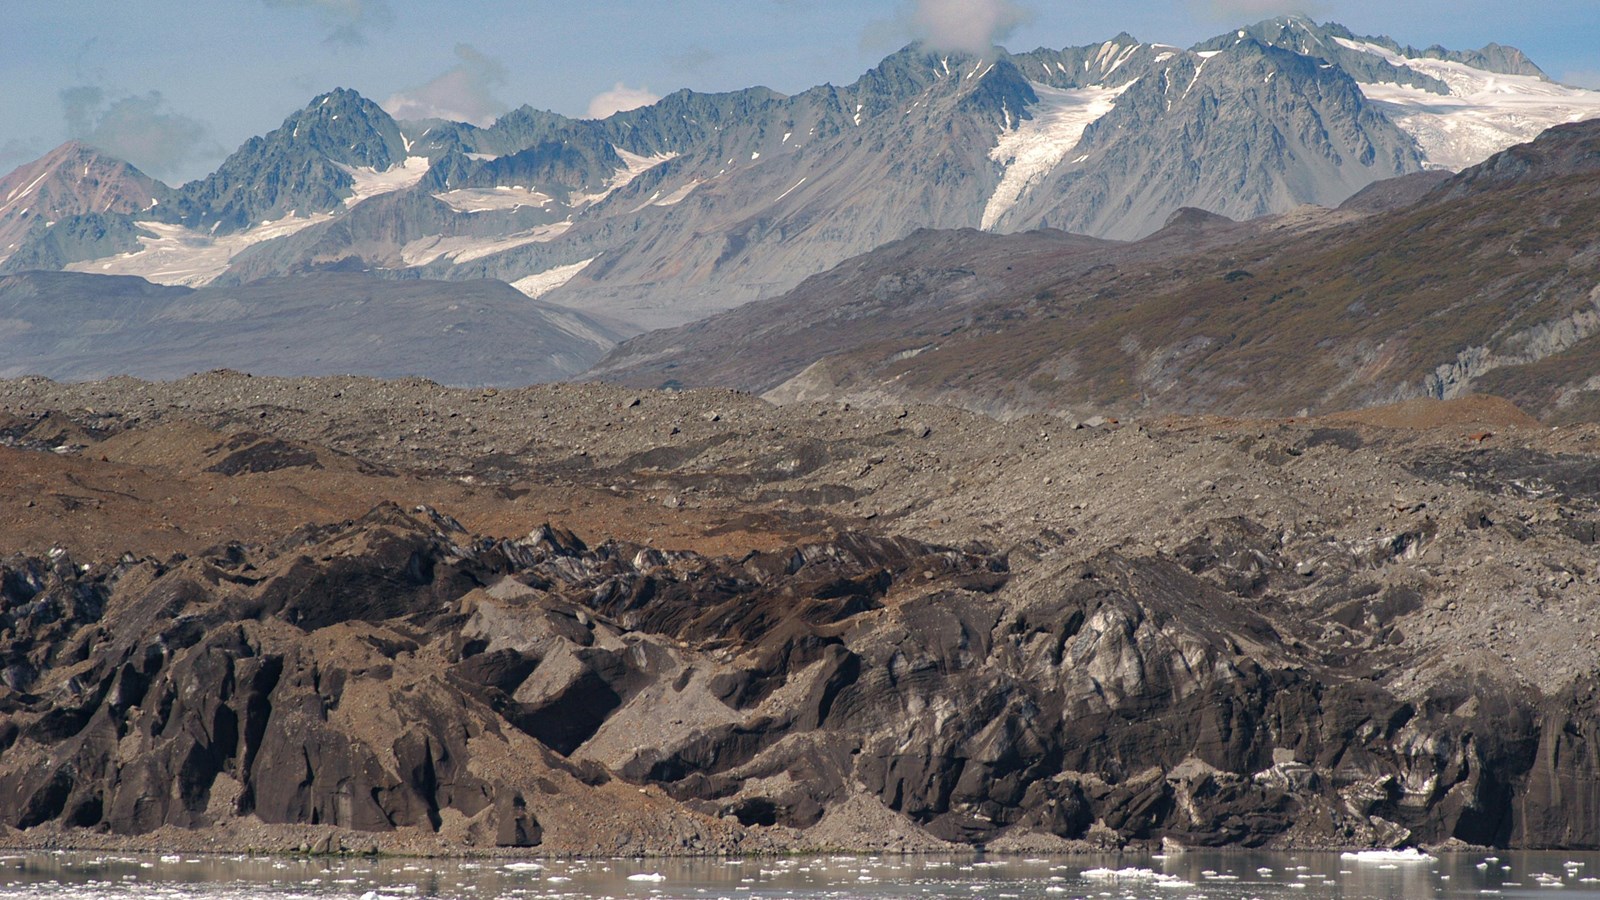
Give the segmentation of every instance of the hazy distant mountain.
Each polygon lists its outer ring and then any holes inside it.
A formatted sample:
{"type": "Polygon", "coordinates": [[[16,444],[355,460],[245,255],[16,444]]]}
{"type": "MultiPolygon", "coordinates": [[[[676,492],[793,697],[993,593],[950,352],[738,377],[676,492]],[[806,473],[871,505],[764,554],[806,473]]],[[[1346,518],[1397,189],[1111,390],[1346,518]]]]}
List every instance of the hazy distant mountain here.
{"type": "Polygon", "coordinates": [[[1188,50],[1121,37],[1084,47],[974,57],[906,47],[848,86],[823,85],[789,97],[762,87],[715,95],[684,91],[602,121],[576,120],[523,107],[485,128],[445,121],[399,122],[350,90],[322,95],[271,133],[246,143],[213,174],[154,206],[136,189],[112,212],[86,222],[52,210],[30,235],[25,266],[144,276],[173,285],[231,284],[331,269],[393,279],[501,279],[529,296],[605,314],[638,329],[676,324],[787,290],[812,273],[923,228],[976,228],[1004,232],[1047,226],[1099,237],[1136,238],[1158,230],[1179,208],[1199,208],[1238,220],[1308,204],[1334,205],[1371,183],[1431,167],[1459,169],[1559,122],[1600,115],[1600,93],[1556,85],[1515,49],[1491,45],[1479,51],[1420,50],[1293,16],[1238,29],[1188,50]]]}
{"type": "Polygon", "coordinates": [[[76,382],[121,374],[163,380],[223,367],[264,375],[358,374],[379,377],[423,376],[447,384],[524,384],[562,379],[586,368],[622,336],[616,329],[583,314],[536,301],[496,282],[387,282],[350,274],[326,273],[292,279],[269,279],[243,286],[191,288],[156,285],[137,277],[29,272],[0,276],[0,379],[32,374],[76,382]]]}

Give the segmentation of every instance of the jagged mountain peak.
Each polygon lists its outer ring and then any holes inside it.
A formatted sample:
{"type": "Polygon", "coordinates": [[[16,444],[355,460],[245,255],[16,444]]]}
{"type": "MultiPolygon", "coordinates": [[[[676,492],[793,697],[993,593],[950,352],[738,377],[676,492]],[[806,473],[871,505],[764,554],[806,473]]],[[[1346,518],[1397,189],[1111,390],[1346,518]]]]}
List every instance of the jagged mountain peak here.
{"type": "Polygon", "coordinates": [[[1471,63],[1519,69],[1515,51],[1493,47],[1448,59],[1451,51],[1416,51],[1301,16],[1283,16],[1236,29],[1189,50],[1120,34],[1078,47],[970,54],[910,43],[847,85],[824,84],[790,95],[759,86],[721,93],[674,91],[654,103],[597,120],[573,118],[524,105],[486,127],[438,120],[399,123],[355,90],[321,92],[272,131],[245,144],[215,175],[184,188],[181,209],[167,207],[150,253],[76,256],[97,269],[175,277],[166,256],[175,242],[206,243],[207,263],[182,269],[184,278],[223,277],[243,281],[340,265],[386,277],[495,278],[575,306],[626,316],[639,327],[677,322],[781,290],[822,267],[923,226],[1011,231],[1045,226],[1113,238],[1149,235],[1180,207],[1198,207],[1239,220],[1308,203],[1335,205],[1372,182],[1424,168],[1462,169],[1555,123],[1600,111],[1600,93],[1563,88],[1526,75],[1495,75],[1471,63]]]}
{"type": "Polygon", "coordinates": [[[286,216],[304,216],[338,209],[351,195],[356,183],[351,168],[385,172],[407,161],[407,144],[395,119],[376,104],[352,90],[340,88],[317,96],[304,108],[289,115],[277,129],[248,141],[224,161],[215,173],[183,187],[182,222],[193,227],[232,232],[286,216]]]}
{"type": "Polygon", "coordinates": [[[958,51],[937,50],[917,41],[884,58],[879,64],[865,73],[849,87],[859,96],[886,105],[893,105],[918,95],[942,79],[969,77],[981,72],[988,62],[982,57],[958,51]]]}
{"type": "Polygon", "coordinates": [[[1489,73],[1547,78],[1544,72],[1517,48],[1492,43],[1479,50],[1452,50],[1436,44],[1424,49],[1403,45],[1388,36],[1360,35],[1335,22],[1319,23],[1300,14],[1268,19],[1219,35],[1190,48],[1197,52],[1223,51],[1250,39],[1339,65],[1364,84],[1398,84],[1421,88],[1437,94],[1449,94],[1447,81],[1404,64],[1408,61],[1426,60],[1457,63],[1489,73]]]}
{"type": "Polygon", "coordinates": [[[1402,45],[1388,36],[1358,36],[1342,26],[1330,25],[1330,31],[1338,38],[1353,42],[1374,45],[1406,59],[1454,62],[1496,74],[1532,76],[1548,81],[1548,76],[1518,48],[1492,42],[1479,50],[1454,50],[1435,44],[1421,49],[1408,45],[1402,45]]]}
{"type": "Polygon", "coordinates": [[[376,103],[350,89],[338,88],[315,97],[305,108],[288,116],[280,127],[265,137],[267,143],[297,143],[334,161],[348,165],[368,167],[381,171],[405,159],[405,144],[396,121],[376,103]]]}

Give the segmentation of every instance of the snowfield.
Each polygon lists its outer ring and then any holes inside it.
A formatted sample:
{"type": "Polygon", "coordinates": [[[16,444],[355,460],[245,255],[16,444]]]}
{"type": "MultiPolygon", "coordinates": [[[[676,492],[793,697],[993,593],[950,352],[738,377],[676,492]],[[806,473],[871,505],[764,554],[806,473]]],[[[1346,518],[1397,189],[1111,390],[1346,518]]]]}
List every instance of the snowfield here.
{"type": "Polygon", "coordinates": [[[595,259],[592,257],[569,265],[556,267],[513,281],[511,286],[531,298],[536,299],[565,284],[591,263],[595,259]]]}
{"type": "Polygon", "coordinates": [[[1021,121],[1016,128],[1003,131],[988,157],[1004,166],[1004,175],[984,208],[980,228],[991,231],[1001,218],[1015,206],[1026,192],[1047,177],[1077,145],[1088,126],[1110,112],[1119,96],[1135,82],[1114,88],[1092,87],[1077,89],[1059,89],[1037,84],[1032,86],[1040,102],[1028,109],[1034,118],[1021,121]]]}
{"type": "Polygon", "coordinates": [[[513,210],[524,206],[545,207],[553,201],[552,197],[533,188],[522,186],[500,186],[491,188],[466,188],[437,193],[431,195],[457,212],[468,213],[502,210],[513,210]]]}
{"type": "Polygon", "coordinates": [[[1339,38],[1338,42],[1348,48],[1380,56],[1394,65],[1406,67],[1446,82],[1451,92],[1446,96],[1399,84],[1360,84],[1363,93],[1418,142],[1430,166],[1456,171],[1476,164],[1513,145],[1531,140],[1551,126],[1600,117],[1600,92],[1571,87],[1532,76],[1493,73],[1456,62],[1402,57],[1379,45],[1339,38]]]}
{"type": "Polygon", "coordinates": [[[113,275],[138,275],[153,283],[198,287],[209,284],[227,269],[235,255],[254,244],[291,235],[305,228],[332,219],[332,214],[321,213],[302,217],[292,215],[266,222],[245,231],[215,237],[180,225],[149,221],[137,223],[139,228],[152,233],[154,237],[141,237],[141,250],[109,257],[73,263],[65,267],[66,271],[113,275]]]}
{"type": "Polygon", "coordinates": [[[594,194],[574,194],[570,201],[570,207],[574,210],[599,203],[616,191],[626,186],[641,174],[656,166],[677,158],[678,153],[664,153],[646,157],[638,155],[617,147],[612,147],[624,162],[624,168],[617,170],[601,192],[594,194]]]}
{"type": "Polygon", "coordinates": [[[500,237],[436,236],[419,239],[408,243],[401,250],[402,260],[408,266],[423,266],[445,256],[458,263],[481,258],[528,244],[551,241],[565,233],[573,224],[569,221],[561,221],[500,237]]]}
{"type": "Polygon", "coordinates": [[[431,166],[427,157],[407,157],[401,164],[380,172],[368,167],[339,166],[354,178],[351,196],[344,201],[346,207],[352,207],[369,198],[407,188],[417,183],[431,166]]]}

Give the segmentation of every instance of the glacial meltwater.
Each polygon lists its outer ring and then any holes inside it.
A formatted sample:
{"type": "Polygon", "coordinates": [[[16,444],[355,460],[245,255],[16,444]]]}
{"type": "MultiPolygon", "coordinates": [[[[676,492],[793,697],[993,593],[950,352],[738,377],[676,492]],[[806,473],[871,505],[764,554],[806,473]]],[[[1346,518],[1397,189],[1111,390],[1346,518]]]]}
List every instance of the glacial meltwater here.
{"type": "Polygon", "coordinates": [[[1600,898],[1600,854],[1525,852],[1425,855],[1406,853],[1280,853],[1193,851],[1165,856],[1125,855],[1098,857],[910,857],[867,855],[736,859],[454,860],[167,855],[58,852],[0,854],[0,898],[150,898],[156,900],[196,898],[346,898],[350,900],[411,900],[415,898],[757,898],[1137,898],[1242,900],[1280,898],[1461,898],[1550,896],[1600,898]]]}

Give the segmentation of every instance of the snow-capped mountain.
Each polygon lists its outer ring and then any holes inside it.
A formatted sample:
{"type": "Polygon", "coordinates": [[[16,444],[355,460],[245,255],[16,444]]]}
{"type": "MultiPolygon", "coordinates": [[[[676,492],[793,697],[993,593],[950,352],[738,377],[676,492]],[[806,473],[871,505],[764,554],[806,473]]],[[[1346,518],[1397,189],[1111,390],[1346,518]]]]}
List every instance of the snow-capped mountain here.
{"type": "Polygon", "coordinates": [[[139,248],[132,218],[153,214],[161,203],[171,204],[175,192],[126,163],[107,156],[77,142],[69,142],[0,179],[0,264],[13,259],[17,268],[56,269],[73,260],[139,248]]]}
{"type": "Polygon", "coordinates": [[[969,56],[909,46],[847,86],[823,85],[789,97],[762,87],[718,95],[685,91],[601,121],[576,120],[523,107],[486,128],[445,121],[397,122],[374,104],[344,89],[320,96],[272,132],[245,144],[214,173],[151,207],[136,198],[99,223],[106,236],[96,242],[53,238],[67,220],[17,233],[0,270],[40,267],[143,276],[162,283],[227,284],[333,268],[398,279],[498,279],[536,297],[600,313],[639,329],[674,324],[785,291],[811,273],[924,227],[1014,231],[1046,226],[1123,240],[1154,232],[1180,207],[1197,207],[1238,220],[1310,203],[1334,205],[1374,181],[1429,168],[1461,168],[1560,122],[1600,116],[1600,93],[1554,84],[1517,50],[1493,45],[1478,51],[1422,50],[1289,16],[1236,30],[1186,50],[1128,37],[1075,48],[969,56]]]}
{"type": "Polygon", "coordinates": [[[1493,43],[1478,51],[1451,51],[1437,46],[1424,49],[1404,47],[1387,38],[1358,36],[1338,25],[1318,25],[1302,17],[1294,16],[1268,21],[1206,43],[1199,51],[1220,50],[1249,39],[1327,60],[1352,75],[1363,93],[1380,111],[1414,139],[1428,166],[1456,171],[1475,164],[1512,145],[1527,142],[1554,125],[1600,117],[1600,92],[1556,84],[1519,50],[1493,43]]]}

